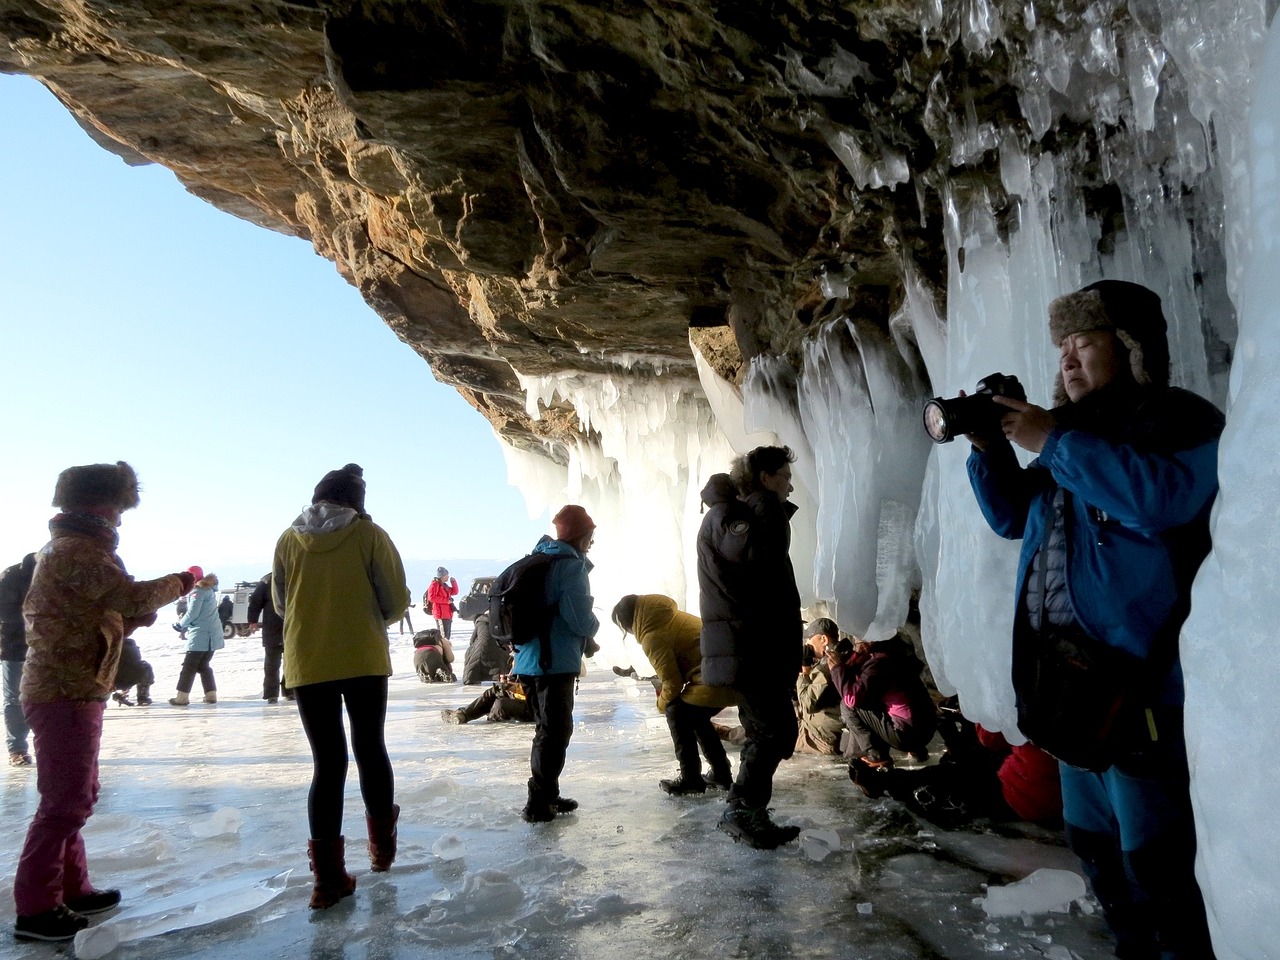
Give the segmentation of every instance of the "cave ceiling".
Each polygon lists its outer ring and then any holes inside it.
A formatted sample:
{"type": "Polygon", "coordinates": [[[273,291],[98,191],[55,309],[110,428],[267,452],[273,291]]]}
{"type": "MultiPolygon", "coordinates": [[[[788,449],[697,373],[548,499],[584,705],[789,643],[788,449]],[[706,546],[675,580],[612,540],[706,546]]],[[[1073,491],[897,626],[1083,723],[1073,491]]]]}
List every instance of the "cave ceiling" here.
{"type": "MultiPolygon", "coordinates": [[[[807,328],[840,311],[883,325],[900,303],[908,266],[941,296],[945,279],[941,183],[1000,188],[995,143],[956,159],[956,117],[997,130],[1026,130],[1011,79],[1040,31],[1071,37],[1101,8],[1073,1],[1012,3],[851,0],[840,4],[695,0],[684,2],[277,2],[273,0],[0,0],[0,71],[34,75],[62,101],[94,140],[132,164],[159,163],[172,170],[189,191],[228,213],[313,243],[392,329],[513,443],[535,449],[576,429],[572,409],[530,421],[517,375],[616,371],[621,355],[657,370],[691,373],[690,330],[723,376],[739,380],[744,360],[759,352],[795,356],[807,328]]],[[[1091,125],[1066,110],[1039,147],[1077,150],[1085,167],[1093,155],[1091,125]]],[[[1130,14],[1123,4],[1102,4],[1103,15],[1120,22],[1130,14]]]]}

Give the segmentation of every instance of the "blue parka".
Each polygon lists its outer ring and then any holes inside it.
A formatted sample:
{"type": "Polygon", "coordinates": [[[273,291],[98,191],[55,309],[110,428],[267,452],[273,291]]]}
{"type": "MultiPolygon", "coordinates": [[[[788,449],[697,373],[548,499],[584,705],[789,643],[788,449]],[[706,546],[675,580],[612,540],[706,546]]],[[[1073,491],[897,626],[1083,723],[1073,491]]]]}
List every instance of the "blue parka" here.
{"type": "Polygon", "coordinates": [[[198,586],[194,589],[188,612],[179,622],[179,626],[186,630],[187,643],[186,652],[209,652],[221,649],[225,646],[222,624],[217,611],[217,581],[213,580],[212,585],[198,586]]]}
{"type": "Polygon", "coordinates": [[[1058,421],[1035,461],[1021,469],[1008,442],[994,443],[985,452],[974,449],[968,460],[968,478],[990,528],[1007,539],[1023,539],[1017,574],[1015,656],[1018,630],[1025,628],[1022,605],[1033,558],[1040,547],[1057,489],[1069,494],[1065,519],[1067,592],[1074,617],[1090,635],[1139,658],[1167,656],[1169,665],[1159,696],[1166,705],[1182,703],[1181,671],[1174,652],[1178,631],[1189,609],[1190,584],[1209,547],[1208,515],[1217,490],[1217,448],[1225,420],[1213,405],[1186,390],[1130,387],[1109,388],[1054,411],[1058,421]]]}
{"type": "Polygon", "coordinates": [[[551,666],[544,670],[539,663],[542,644],[548,642],[546,637],[516,647],[514,674],[525,676],[579,674],[588,639],[593,638],[599,629],[599,622],[593,611],[593,603],[588,576],[594,565],[582,553],[568,543],[544,536],[535,547],[533,552],[561,558],[548,566],[545,595],[547,604],[555,610],[550,626],[551,666]]]}

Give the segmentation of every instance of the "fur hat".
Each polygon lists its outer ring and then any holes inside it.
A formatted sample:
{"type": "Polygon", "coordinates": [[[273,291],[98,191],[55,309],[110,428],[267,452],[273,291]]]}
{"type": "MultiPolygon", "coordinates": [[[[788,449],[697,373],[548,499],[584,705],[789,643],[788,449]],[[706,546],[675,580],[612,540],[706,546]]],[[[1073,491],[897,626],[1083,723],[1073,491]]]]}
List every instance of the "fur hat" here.
{"type": "Polygon", "coordinates": [[[350,507],[363,514],[366,488],[363,478],[363,469],[358,465],[350,462],[340,469],[328,472],[316,486],[313,493],[312,504],[324,501],[350,507]]]}
{"type": "MultiPolygon", "coordinates": [[[[1167,339],[1167,326],[1159,296],[1145,286],[1127,281],[1105,280],[1088,285],[1076,292],[1054,299],[1049,306],[1049,331],[1052,342],[1057,346],[1068,335],[1103,330],[1113,332],[1128,353],[1129,369],[1136,384],[1163,387],[1168,385],[1170,360],[1167,339]]],[[[1060,371],[1055,379],[1053,400],[1056,406],[1068,402],[1060,371]]]]}
{"type": "Polygon", "coordinates": [[[60,473],[57,480],[52,505],[67,510],[94,508],[114,508],[123,511],[137,507],[140,501],[137,477],[133,467],[122,461],[112,464],[94,464],[69,467],[60,473]]]}
{"type": "Polygon", "coordinates": [[[562,508],[553,518],[553,523],[556,529],[557,539],[566,542],[573,542],[594,531],[597,526],[581,505],[571,504],[562,508]]]}

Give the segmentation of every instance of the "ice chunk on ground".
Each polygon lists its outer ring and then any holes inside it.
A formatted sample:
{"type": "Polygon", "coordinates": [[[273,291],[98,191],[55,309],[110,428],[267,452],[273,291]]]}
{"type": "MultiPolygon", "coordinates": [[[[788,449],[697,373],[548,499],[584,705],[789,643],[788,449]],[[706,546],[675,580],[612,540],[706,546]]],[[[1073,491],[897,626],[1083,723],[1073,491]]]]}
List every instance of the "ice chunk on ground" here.
{"type": "Polygon", "coordinates": [[[841,849],[841,841],[838,833],[832,830],[816,829],[803,830],[798,840],[801,853],[815,862],[820,862],[824,860],[831,854],[841,849]]]}
{"type": "Polygon", "coordinates": [[[257,909],[271,900],[284,890],[292,869],[264,878],[237,877],[209,885],[200,885],[126,910],[97,925],[79,932],[74,939],[75,955],[80,960],[94,960],[107,955],[122,943],[216,922],[257,909]]]}
{"type": "Polygon", "coordinates": [[[220,808],[207,817],[193,822],[190,828],[193,835],[199,838],[210,838],[238,834],[243,824],[243,817],[239,810],[232,808],[220,808]]]}
{"type": "Polygon", "coordinates": [[[1068,909],[1071,903],[1086,894],[1085,881],[1077,874],[1070,871],[1044,868],[1036,871],[1024,879],[1002,887],[990,887],[982,907],[991,917],[1003,917],[1024,914],[1036,914],[1068,909]]]}
{"type": "Polygon", "coordinates": [[[466,854],[464,842],[455,835],[447,834],[438,838],[432,847],[432,853],[441,860],[450,861],[462,859],[466,854]]]}

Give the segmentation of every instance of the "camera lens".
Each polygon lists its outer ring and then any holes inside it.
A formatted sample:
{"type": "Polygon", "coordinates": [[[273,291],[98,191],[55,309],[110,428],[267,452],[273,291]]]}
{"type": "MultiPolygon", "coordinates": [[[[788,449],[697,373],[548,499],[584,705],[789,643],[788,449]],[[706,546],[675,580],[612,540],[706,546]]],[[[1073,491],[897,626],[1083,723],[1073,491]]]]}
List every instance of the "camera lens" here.
{"type": "Polygon", "coordinates": [[[952,438],[950,431],[949,419],[943,401],[939,398],[935,398],[926,404],[923,411],[923,421],[925,430],[931,439],[938,443],[949,442],[952,438]]]}

